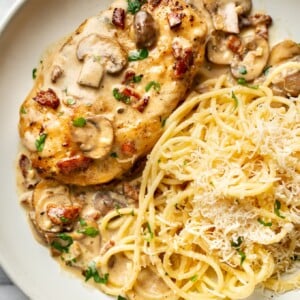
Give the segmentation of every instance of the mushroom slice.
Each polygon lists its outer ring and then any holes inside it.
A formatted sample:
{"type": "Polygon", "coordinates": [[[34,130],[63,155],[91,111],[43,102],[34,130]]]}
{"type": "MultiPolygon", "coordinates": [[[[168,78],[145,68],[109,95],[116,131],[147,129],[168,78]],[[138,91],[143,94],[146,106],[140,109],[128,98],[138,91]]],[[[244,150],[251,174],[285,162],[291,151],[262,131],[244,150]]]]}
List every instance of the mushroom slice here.
{"type": "Polygon", "coordinates": [[[105,70],[107,73],[114,74],[120,72],[124,67],[127,63],[126,54],[118,42],[107,37],[102,36],[97,34],[91,34],[84,37],[78,44],[76,53],[78,60],[84,62],[78,79],[78,83],[82,85],[96,88],[100,87],[99,86],[105,70]]]}
{"type": "Polygon", "coordinates": [[[239,16],[248,14],[251,10],[252,4],[251,0],[236,0],[232,1],[228,0],[203,0],[204,5],[209,12],[211,14],[214,26],[216,30],[220,30],[231,33],[239,33],[239,16]]]}
{"type": "Polygon", "coordinates": [[[35,212],[34,224],[36,224],[38,231],[42,233],[51,232],[60,232],[64,229],[70,229],[77,218],[79,214],[81,209],[80,205],[76,203],[72,203],[68,187],[51,180],[42,180],[36,187],[34,191],[32,204],[35,212]]]}
{"type": "Polygon", "coordinates": [[[86,122],[85,126],[81,127],[72,127],[72,137],[74,142],[78,143],[80,148],[84,153],[85,156],[94,159],[100,159],[104,157],[108,154],[111,149],[113,142],[114,136],[114,132],[113,127],[110,121],[106,118],[100,115],[90,117],[86,118],[86,122]]]}
{"type": "Polygon", "coordinates": [[[242,36],[244,47],[242,55],[236,55],[233,60],[231,64],[231,72],[235,78],[243,78],[247,81],[251,81],[258,77],[262,72],[266,65],[269,57],[269,44],[265,39],[258,36],[250,33],[250,34],[243,37],[242,36]]]}
{"type": "Polygon", "coordinates": [[[221,31],[214,31],[211,35],[209,41],[208,40],[206,51],[207,49],[207,57],[209,61],[216,64],[229,65],[233,59],[234,55],[234,54],[230,49],[229,50],[227,37],[225,33],[221,31]]]}
{"type": "Polygon", "coordinates": [[[295,42],[291,40],[285,40],[275,45],[271,50],[268,65],[273,66],[279,64],[288,60],[298,55],[300,55],[300,46],[295,42]]]}

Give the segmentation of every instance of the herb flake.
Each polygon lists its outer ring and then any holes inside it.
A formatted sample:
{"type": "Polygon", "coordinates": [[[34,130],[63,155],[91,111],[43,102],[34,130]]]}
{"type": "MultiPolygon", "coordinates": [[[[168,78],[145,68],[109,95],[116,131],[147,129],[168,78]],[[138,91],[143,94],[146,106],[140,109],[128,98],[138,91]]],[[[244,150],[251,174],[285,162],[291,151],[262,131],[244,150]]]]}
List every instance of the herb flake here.
{"type": "Polygon", "coordinates": [[[149,236],[150,237],[146,240],[149,242],[154,238],[154,233],[153,233],[150,225],[148,221],[146,224],[149,236]]]}
{"type": "Polygon", "coordinates": [[[130,102],[130,97],[120,92],[118,88],[114,88],[113,91],[113,95],[115,99],[122,102],[126,104],[129,104],[130,102]]]}
{"type": "Polygon", "coordinates": [[[127,298],[123,297],[120,295],[117,297],[117,300],[127,300],[127,298]]]}
{"type": "Polygon", "coordinates": [[[130,62],[135,61],[142,60],[147,58],[149,54],[148,50],[145,48],[141,48],[143,49],[139,49],[130,53],[128,57],[128,61],[130,62]]]}
{"type": "Polygon", "coordinates": [[[47,134],[46,133],[43,133],[36,139],[35,144],[36,148],[38,152],[42,152],[44,148],[45,143],[47,136],[47,134]]]}
{"type": "Polygon", "coordinates": [[[38,68],[34,68],[32,71],[32,79],[36,79],[37,69],[38,68]]]}
{"type": "Polygon", "coordinates": [[[239,101],[234,92],[232,90],[232,95],[231,96],[234,101],[234,110],[236,110],[239,104],[239,101]]]}
{"type": "Polygon", "coordinates": [[[81,117],[79,117],[73,120],[73,126],[78,127],[83,127],[85,126],[87,122],[85,118],[81,117]]]}
{"type": "Polygon", "coordinates": [[[153,89],[157,92],[159,92],[161,87],[160,85],[161,84],[155,81],[151,81],[146,85],[145,90],[147,93],[153,86],[153,89]]]}
{"type": "Polygon", "coordinates": [[[247,74],[247,70],[245,66],[241,66],[239,69],[239,73],[242,75],[246,75],[247,74]]]}
{"type": "Polygon", "coordinates": [[[260,218],[258,218],[257,221],[264,226],[269,227],[273,226],[272,225],[272,222],[266,222],[264,221],[260,218]]]}
{"type": "Polygon", "coordinates": [[[99,235],[99,230],[94,227],[85,227],[87,228],[82,228],[78,230],[78,233],[81,233],[87,236],[92,237],[97,237],[95,236],[99,235]]]}
{"type": "Polygon", "coordinates": [[[128,8],[127,11],[132,14],[134,15],[135,14],[140,10],[142,5],[147,1],[144,0],[127,0],[128,4],[128,8]]]}
{"type": "Polygon", "coordinates": [[[87,281],[91,278],[93,278],[96,283],[106,284],[108,281],[109,274],[107,273],[106,273],[102,276],[100,276],[96,268],[96,266],[95,262],[92,262],[89,266],[87,270],[86,269],[84,273],[85,277],[85,281],[87,281]]]}
{"type": "Polygon", "coordinates": [[[57,235],[58,238],[65,242],[65,243],[55,240],[51,243],[51,247],[52,247],[61,252],[69,253],[69,247],[73,244],[73,240],[72,237],[64,233],[61,233],[57,235]]]}
{"type": "Polygon", "coordinates": [[[274,204],[274,213],[279,217],[283,219],[285,219],[285,216],[281,215],[280,211],[281,207],[281,202],[278,200],[276,200],[274,204]]]}

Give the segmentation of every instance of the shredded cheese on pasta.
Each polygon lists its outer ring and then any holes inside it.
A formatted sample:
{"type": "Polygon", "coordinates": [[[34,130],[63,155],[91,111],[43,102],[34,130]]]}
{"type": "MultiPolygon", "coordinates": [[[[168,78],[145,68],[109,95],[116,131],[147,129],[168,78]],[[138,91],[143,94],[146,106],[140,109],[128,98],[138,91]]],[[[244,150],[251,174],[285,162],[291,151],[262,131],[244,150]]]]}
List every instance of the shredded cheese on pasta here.
{"type": "MultiPolygon", "coordinates": [[[[201,95],[193,94],[167,120],[164,133],[149,156],[143,175],[138,210],[126,208],[111,212],[102,221],[100,229],[103,239],[113,239],[115,244],[97,260],[97,266],[104,273],[108,272],[112,258],[121,257],[128,276],[120,282],[110,277],[110,282],[103,288],[107,293],[115,295],[123,294],[132,299],[242,299],[250,296],[258,285],[280,292],[300,287],[300,276],[295,266],[300,255],[300,237],[298,232],[300,221],[300,99],[275,96],[269,86],[273,79],[284,67],[280,67],[258,88],[231,85],[225,76],[211,82],[212,90],[201,95]],[[150,283],[146,284],[143,278],[148,278],[150,283]]],[[[300,63],[284,66],[299,68],[300,63]]]]}

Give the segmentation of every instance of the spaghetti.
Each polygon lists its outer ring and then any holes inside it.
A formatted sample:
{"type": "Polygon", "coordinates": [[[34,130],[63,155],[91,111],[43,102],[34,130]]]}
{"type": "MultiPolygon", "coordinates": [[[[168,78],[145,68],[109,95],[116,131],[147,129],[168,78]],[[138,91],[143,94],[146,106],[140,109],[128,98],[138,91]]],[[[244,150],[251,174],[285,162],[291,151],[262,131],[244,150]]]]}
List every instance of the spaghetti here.
{"type": "Polygon", "coordinates": [[[104,242],[114,241],[110,248],[96,259],[98,269],[110,275],[108,283],[103,288],[104,292],[114,295],[125,295],[132,299],[241,299],[249,296],[259,284],[280,293],[300,286],[300,275],[296,272],[286,277],[281,274],[294,269],[300,254],[299,230],[300,218],[300,99],[275,96],[269,86],[276,75],[285,68],[300,68],[300,63],[288,63],[271,73],[263,85],[257,86],[233,86],[226,76],[211,80],[207,83],[212,89],[203,95],[193,94],[167,120],[164,133],[150,154],[142,179],[138,209],[124,208],[108,213],[101,222],[100,231],[104,242]]]}

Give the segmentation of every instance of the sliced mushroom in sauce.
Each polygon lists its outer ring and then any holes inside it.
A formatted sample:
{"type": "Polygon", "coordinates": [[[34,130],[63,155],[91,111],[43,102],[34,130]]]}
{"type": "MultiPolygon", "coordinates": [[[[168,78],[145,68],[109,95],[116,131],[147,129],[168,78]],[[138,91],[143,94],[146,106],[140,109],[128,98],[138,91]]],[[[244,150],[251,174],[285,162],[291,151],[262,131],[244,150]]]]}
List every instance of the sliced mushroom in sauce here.
{"type": "Polygon", "coordinates": [[[126,53],[118,42],[110,38],[106,37],[96,34],[90,34],[82,39],[78,44],[76,54],[79,61],[83,61],[83,65],[77,82],[81,85],[98,88],[105,71],[110,74],[114,74],[120,72],[125,66],[127,62],[126,53]]]}
{"type": "Polygon", "coordinates": [[[74,142],[78,143],[80,148],[83,152],[85,156],[94,159],[101,159],[105,157],[110,151],[112,147],[114,136],[114,131],[111,123],[108,119],[100,115],[99,115],[86,118],[86,123],[83,127],[78,127],[72,126],[72,137],[74,142]]]}

